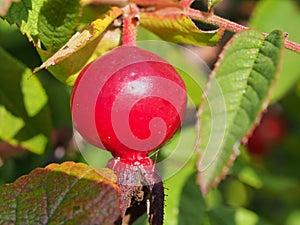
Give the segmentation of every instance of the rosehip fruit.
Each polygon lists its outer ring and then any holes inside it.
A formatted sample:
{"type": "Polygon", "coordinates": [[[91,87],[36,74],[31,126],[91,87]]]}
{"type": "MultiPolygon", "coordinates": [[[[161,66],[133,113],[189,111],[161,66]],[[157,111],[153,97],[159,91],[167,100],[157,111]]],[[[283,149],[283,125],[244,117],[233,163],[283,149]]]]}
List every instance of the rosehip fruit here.
{"type": "Polygon", "coordinates": [[[187,99],[186,90],[184,83],[177,71],[166,61],[157,55],[134,46],[122,46],[115,49],[94,61],[85,67],[80,74],[75,83],[72,94],[71,103],[71,109],[74,126],[78,131],[89,143],[109,151],[116,157],[131,162],[143,160],[147,160],[147,154],[160,146],[168,140],[176,131],[180,127],[185,111],[187,99]]]}
{"type": "Polygon", "coordinates": [[[274,106],[269,108],[269,109],[263,116],[260,123],[254,130],[248,141],[247,146],[250,153],[257,156],[264,156],[272,150],[283,138],[287,132],[288,126],[287,128],[287,123],[281,111],[274,106]]]}

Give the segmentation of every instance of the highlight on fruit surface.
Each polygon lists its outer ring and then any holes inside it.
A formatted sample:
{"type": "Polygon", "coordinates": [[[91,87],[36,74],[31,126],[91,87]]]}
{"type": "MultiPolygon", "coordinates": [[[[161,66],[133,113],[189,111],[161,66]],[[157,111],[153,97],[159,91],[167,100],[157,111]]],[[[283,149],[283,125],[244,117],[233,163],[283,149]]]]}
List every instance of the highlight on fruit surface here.
{"type": "Polygon", "coordinates": [[[185,85],[179,74],[169,63],[159,56],[150,52],[134,46],[121,46],[92,62],[84,68],[77,79],[73,89],[71,101],[71,109],[74,126],[81,135],[91,144],[107,150],[111,152],[115,158],[119,158],[128,162],[147,161],[147,157],[148,153],[156,149],[170,139],[182,123],[186,107],[187,98],[185,85]]]}

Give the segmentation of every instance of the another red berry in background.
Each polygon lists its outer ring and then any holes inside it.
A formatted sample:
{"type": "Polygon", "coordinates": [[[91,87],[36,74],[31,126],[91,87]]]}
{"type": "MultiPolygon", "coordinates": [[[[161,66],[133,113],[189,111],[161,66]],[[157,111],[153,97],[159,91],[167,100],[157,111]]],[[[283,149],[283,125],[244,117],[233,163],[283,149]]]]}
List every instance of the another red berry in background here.
{"type": "Polygon", "coordinates": [[[288,129],[287,122],[282,113],[276,106],[272,106],[274,107],[269,107],[268,111],[264,114],[259,125],[255,129],[253,133],[250,137],[248,141],[247,146],[249,151],[252,155],[263,156],[270,152],[275,145],[281,140],[282,140],[288,129]]]}
{"type": "Polygon", "coordinates": [[[170,64],[160,57],[152,53],[134,46],[122,46],[115,49],[86,66],[82,71],[77,80],[74,86],[71,102],[71,108],[74,126],[79,132],[89,143],[109,151],[116,157],[134,162],[146,158],[148,153],[157,148],[167,141],[176,131],[181,125],[185,111],[187,99],[185,86],[183,81],[177,72],[170,64]]]}

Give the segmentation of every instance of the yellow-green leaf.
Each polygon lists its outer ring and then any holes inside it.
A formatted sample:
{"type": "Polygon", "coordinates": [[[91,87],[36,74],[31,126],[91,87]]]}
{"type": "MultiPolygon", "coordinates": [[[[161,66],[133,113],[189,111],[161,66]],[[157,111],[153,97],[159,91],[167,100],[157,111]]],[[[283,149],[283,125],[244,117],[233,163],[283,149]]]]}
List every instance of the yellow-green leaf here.
{"type": "Polygon", "coordinates": [[[185,15],[179,10],[175,8],[174,9],[170,9],[163,11],[159,11],[155,13],[149,12],[142,12],[140,15],[140,22],[143,27],[149,30],[165,40],[176,43],[183,43],[197,45],[213,46],[219,41],[223,34],[223,30],[219,29],[207,31],[200,30],[192,21],[190,18],[185,15]]]}
{"type": "Polygon", "coordinates": [[[20,146],[32,152],[40,154],[45,151],[50,136],[51,128],[51,118],[48,106],[48,98],[44,89],[37,77],[28,78],[32,73],[30,69],[26,67],[0,48],[0,69],[1,67],[0,79],[0,139],[14,146],[20,146]]]}

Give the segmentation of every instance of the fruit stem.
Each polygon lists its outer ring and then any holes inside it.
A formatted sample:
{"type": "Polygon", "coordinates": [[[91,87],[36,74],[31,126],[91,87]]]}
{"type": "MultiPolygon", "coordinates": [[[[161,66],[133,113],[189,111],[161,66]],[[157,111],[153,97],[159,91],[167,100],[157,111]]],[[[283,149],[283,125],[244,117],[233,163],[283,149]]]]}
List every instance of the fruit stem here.
{"type": "Polygon", "coordinates": [[[155,162],[148,157],[146,157],[139,161],[132,161],[127,159],[115,158],[108,160],[107,167],[113,170],[117,176],[117,183],[120,189],[120,205],[121,215],[123,222],[127,222],[128,218],[141,215],[129,215],[132,214],[139,214],[140,209],[142,214],[147,211],[150,225],[163,225],[164,205],[164,189],[162,180],[158,170],[155,165],[155,162]]]}
{"type": "Polygon", "coordinates": [[[138,11],[139,13],[138,7],[134,4],[128,4],[130,5],[126,5],[123,9],[124,13],[123,18],[123,29],[122,44],[125,45],[135,45],[136,41],[138,24],[139,24],[139,18],[138,11]]]}

